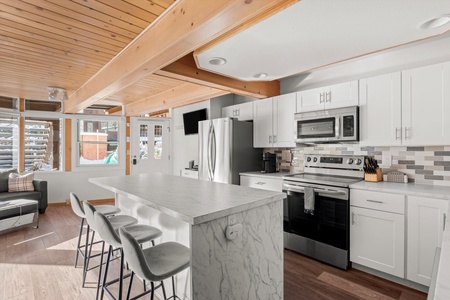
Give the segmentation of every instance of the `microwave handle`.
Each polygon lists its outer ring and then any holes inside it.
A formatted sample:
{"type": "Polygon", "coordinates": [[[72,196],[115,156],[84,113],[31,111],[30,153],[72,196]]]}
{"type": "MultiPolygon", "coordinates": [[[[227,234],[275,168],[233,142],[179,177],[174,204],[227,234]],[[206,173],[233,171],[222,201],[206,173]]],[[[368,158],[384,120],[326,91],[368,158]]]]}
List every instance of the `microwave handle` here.
{"type": "Polygon", "coordinates": [[[336,139],[340,139],[340,117],[336,117],[335,128],[335,137],[336,139]]]}

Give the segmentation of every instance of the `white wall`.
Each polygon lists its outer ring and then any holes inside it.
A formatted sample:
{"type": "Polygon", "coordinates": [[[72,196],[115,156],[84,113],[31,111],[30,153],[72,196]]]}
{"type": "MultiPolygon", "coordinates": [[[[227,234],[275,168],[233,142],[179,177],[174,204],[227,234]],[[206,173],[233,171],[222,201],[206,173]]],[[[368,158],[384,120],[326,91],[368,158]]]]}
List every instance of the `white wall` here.
{"type": "Polygon", "coordinates": [[[97,170],[65,172],[35,172],[35,178],[40,179],[47,180],[48,190],[48,202],[51,203],[65,202],[69,197],[69,193],[73,192],[82,200],[92,200],[99,199],[114,198],[114,193],[93,184],[88,181],[89,178],[100,177],[104,177],[125,175],[125,170],[109,170],[97,170]]]}

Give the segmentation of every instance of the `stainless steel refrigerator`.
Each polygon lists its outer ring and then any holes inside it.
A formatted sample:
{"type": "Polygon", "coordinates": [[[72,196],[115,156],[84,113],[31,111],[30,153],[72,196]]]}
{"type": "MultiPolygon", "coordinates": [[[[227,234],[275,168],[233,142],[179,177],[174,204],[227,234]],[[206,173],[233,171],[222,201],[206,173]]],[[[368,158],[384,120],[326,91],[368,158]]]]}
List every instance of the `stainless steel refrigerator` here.
{"type": "Polygon", "coordinates": [[[253,123],[240,121],[230,118],[221,118],[209,120],[199,122],[199,179],[204,180],[225,183],[236,184],[240,183],[239,172],[261,171],[262,149],[257,149],[253,148],[253,123]]]}

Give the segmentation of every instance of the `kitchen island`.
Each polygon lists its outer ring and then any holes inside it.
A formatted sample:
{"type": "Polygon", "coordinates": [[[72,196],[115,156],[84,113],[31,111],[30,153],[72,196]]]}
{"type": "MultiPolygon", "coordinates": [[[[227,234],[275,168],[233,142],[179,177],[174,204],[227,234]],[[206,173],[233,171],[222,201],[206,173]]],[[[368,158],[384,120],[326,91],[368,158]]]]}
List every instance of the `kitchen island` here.
{"type": "Polygon", "coordinates": [[[198,180],[194,179],[156,173],[150,174],[96,178],[88,179],[92,183],[114,192],[116,196],[116,203],[123,211],[138,218],[140,222],[153,225],[162,229],[163,235],[160,242],[169,240],[183,243],[191,249],[191,268],[177,277],[177,292],[179,296],[197,300],[210,299],[283,299],[283,210],[282,200],[285,194],[239,186],[198,180]],[[225,236],[227,227],[235,224],[242,224],[241,231],[235,230],[238,234],[230,239],[225,236]]]}

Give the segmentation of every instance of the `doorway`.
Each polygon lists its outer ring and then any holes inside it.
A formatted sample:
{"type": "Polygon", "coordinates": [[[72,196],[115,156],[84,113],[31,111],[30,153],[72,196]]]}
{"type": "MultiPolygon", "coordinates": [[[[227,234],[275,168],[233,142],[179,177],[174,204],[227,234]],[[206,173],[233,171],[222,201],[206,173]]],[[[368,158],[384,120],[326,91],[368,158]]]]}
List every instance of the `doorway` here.
{"type": "Polygon", "coordinates": [[[170,172],[170,120],[161,118],[133,118],[132,116],[130,127],[130,149],[131,167],[130,174],[160,173],[169,174],[170,172]]]}

